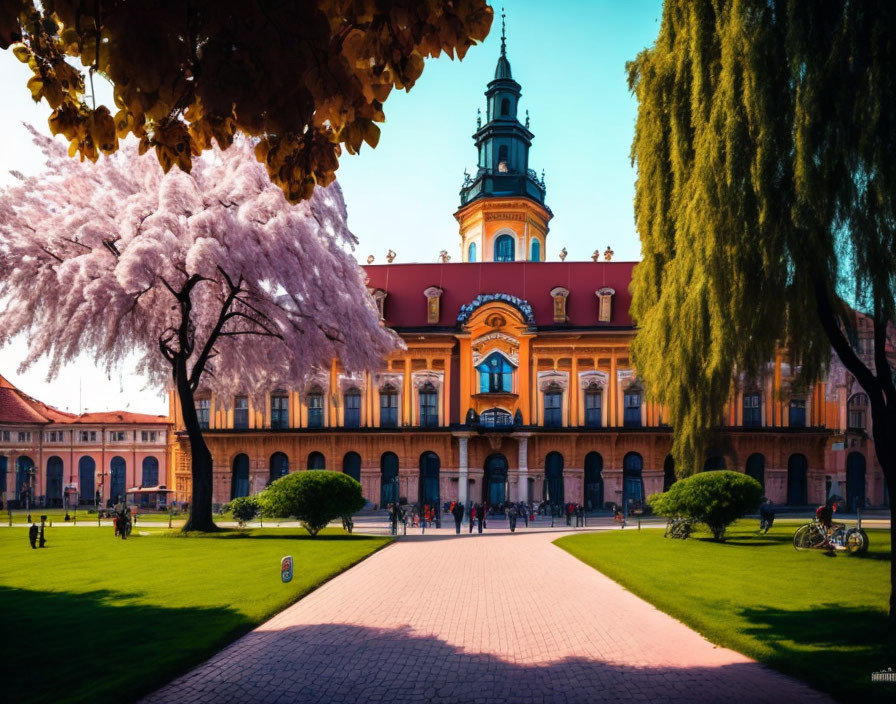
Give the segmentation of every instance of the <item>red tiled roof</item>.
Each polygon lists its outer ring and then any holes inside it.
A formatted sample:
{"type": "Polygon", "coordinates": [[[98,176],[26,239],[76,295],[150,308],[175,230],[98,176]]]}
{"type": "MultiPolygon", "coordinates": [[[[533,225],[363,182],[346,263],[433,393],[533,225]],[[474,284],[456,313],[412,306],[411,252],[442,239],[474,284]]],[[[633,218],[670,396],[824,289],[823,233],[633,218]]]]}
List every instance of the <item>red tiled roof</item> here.
{"type": "Polygon", "coordinates": [[[157,424],[170,422],[166,416],[142,414],[123,411],[94,412],[77,415],[59,410],[25,394],[0,375],[0,423],[15,424],[27,423],[38,424],[57,423],[78,424],[157,424]]]}
{"type": "Polygon", "coordinates": [[[156,424],[169,422],[166,416],[143,414],[121,411],[111,411],[107,412],[90,412],[82,414],[66,422],[77,424],[145,424],[152,423],[156,424]]]}
{"type": "Polygon", "coordinates": [[[503,293],[525,300],[531,305],[537,326],[556,326],[553,319],[553,302],[550,292],[555,286],[569,289],[567,304],[568,327],[634,326],[628,311],[631,301],[629,286],[635,262],[517,262],[503,263],[486,262],[480,263],[393,264],[363,266],[369,278],[368,287],[386,290],[385,319],[387,326],[398,328],[428,328],[426,300],[422,291],[434,285],[442,289],[439,326],[455,327],[461,306],[468,304],[479,294],[503,293]],[[598,323],[598,302],[595,291],[605,287],[615,289],[612,306],[612,319],[610,323],[598,323]]]}

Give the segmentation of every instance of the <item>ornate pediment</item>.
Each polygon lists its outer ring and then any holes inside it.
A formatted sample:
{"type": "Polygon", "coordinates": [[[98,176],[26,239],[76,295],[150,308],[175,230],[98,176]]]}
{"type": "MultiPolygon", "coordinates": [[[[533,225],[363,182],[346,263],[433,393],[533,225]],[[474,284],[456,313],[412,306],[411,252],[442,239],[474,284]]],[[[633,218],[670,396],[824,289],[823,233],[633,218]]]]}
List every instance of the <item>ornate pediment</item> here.
{"type": "Polygon", "coordinates": [[[423,371],[415,372],[412,375],[412,383],[414,388],[418,390],[428,384],[432,385],[435,389],[440,389],[442,386],[444,378],[444,373],[430,370],[423,371]]]}
{"type": "Polygon", "coordinates": [[[558,387],[563,390],[567,390],[569,383],[569,373],[555,370],[538,372],[537,379],[538,389],[541,393],[553,386],[558,387]]]}
{"type": "Polygon", "coordinates": [[[584,390],[594,385],[602,389],[607,387],[609,383],[609,376],[606,372],[595,370],[589,370],[591,371],[580,372],[578,376],[579,378],[579,387],[584,390]]]}

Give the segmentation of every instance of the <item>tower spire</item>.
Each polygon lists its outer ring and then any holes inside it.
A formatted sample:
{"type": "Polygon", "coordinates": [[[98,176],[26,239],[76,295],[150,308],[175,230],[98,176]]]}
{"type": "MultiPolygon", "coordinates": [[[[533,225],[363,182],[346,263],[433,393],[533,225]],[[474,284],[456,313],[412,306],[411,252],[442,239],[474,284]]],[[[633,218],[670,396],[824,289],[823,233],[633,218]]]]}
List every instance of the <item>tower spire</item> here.
{"type": "Polygon", "coordinates": [[[502,24],[501,47],[501,55],[506,57],[506,25],[504,8],[502,6],[502,24]]]}

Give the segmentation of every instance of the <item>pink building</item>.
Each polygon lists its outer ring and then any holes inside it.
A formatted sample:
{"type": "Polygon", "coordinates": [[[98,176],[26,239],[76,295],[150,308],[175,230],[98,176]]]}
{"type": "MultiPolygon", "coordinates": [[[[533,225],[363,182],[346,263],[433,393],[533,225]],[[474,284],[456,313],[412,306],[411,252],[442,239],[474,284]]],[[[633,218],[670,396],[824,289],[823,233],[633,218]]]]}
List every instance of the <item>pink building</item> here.
{"type": "Polygon", "coordinates": [[[133,487],[166,486],[168,482],[167,448],[170,425],[167,417],[119,411],[73,414],[61,411],[27,395],[0,376],[0,495],[3,507],[25,507],[28,502],[34,506],[62,507],[67,495],[71,504],[106,505],[133,487]]]}

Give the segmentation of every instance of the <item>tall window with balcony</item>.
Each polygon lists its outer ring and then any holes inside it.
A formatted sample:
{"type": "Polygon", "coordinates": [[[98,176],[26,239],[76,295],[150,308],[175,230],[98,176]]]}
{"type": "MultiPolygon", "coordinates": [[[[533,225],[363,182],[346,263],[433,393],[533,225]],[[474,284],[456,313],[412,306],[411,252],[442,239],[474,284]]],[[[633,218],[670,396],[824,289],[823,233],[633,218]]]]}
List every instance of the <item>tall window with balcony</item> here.
{"type": "Polygon", "coordinates": [[[788,423],[790,427],[806,427],[806,400],[803,398],[792,398],[789,407],[789,421],[788,423]]]}
{"type": "Polygon", "coordinates": [[[515,247],[514,238],[506,233],[498,237],[495,241],[494,262],[513,262],[515,258],[515,247]]]}
{"type": "Polygon", "coordinates": [[[867,395],[863,393],[859,393],[852,396],[849,400],[847,406],[848,410],[847,425],[848,429],[853,430],[865,430],[866,426],[868,399],[867,395]]]}
{"type": "Polygon", "coordinates": [[[513,393],[513,373],[515,368],[502,354],[494,352],[476,367],[479,374],[479,393],[513,393]]]}
{"type": "Polygon", "coordinates": [[[289,427],[289,399],[287,394],[271,394],[271,429],[284,429],[289,427]]]}
{"type": "Polygon", "coordinates": [[[553,384],[546,389],[544,396],[544,426],[550,428],[558,428],[562,426],[562,390],[558,385],[553,384]]]}
{"type": "Polygon", "coordinates": [[[642,395],[640,390],[634,389],[629,389],[624,394],[624,408],[623,427],[641,427],[641,413],[642,395]]]}
{"type": "Polygon", "coordinates": [[[599,428],[602,424],[602,396],[600,387],[595,384],[591,384],[586,390],[584,398],[585,412],[585,426],[591,428],[599,428]]]}
{"type": "MultiPolygon", "coordinates": [[[[396,390],[392,385],[388,384],[380,390],[380,427],[389,428],[396,428],[398,425],[398,395],[396,390]]],[[[345,409],[348,410],[348,404],[345,409]]]]}
{"type": "Polygon", "coordinates": [[[350,389],[344,393],[344,426],[348,428],[356,428],[360,427],[361,417],[361,395],[359,389],[350,389]]]}
{"type": "Polygon", "coordinates": [[[436,389],[430,382],[420,388],[419,393],[419,409],[420,423],[421,427],[437,427],[439,423],[438,406],[438,394],[436,389]]]}
{"type": "Polygon", "coordinates": [[[248,398],[245,396],[237,396],[234,401],[233,424],[234,429],[248,429],[249,425],[249,413],[248,398]]]}
{"type": "Polygon", "coordinates": [[[210,408],[211,406],[210,399],[206,398],[196,399],[196,410],[198,422],[201,429],[209,429],[210,425],[210,408]]]}
{"type": "Polygon", "coordinates": [[[323,395],[320,389],[314,388],[308,395],[306,400],[308,409],[308,428],[322,428],[324,416],[323,399],[323,395]]]}
{"type": "Polygon", "coordinates": [[[743,397],[743,427],[761,427],[761,394],[757,392],[750,393],[745,393],[743,397]]]}

